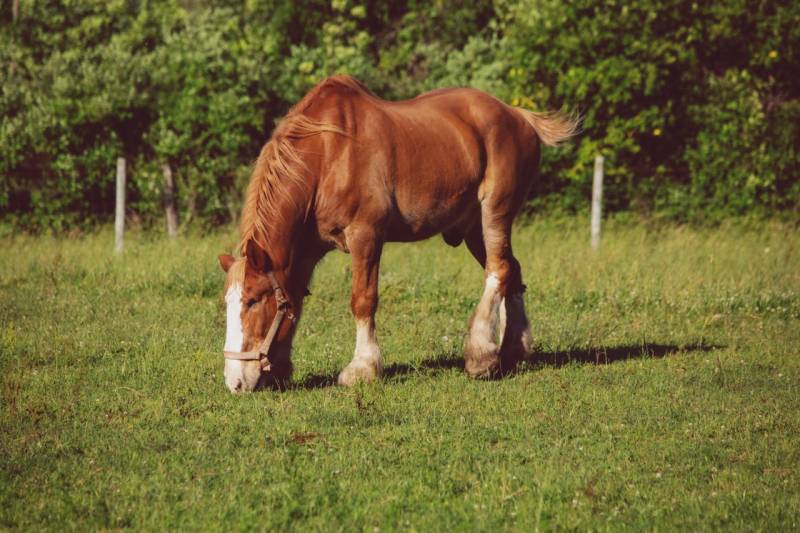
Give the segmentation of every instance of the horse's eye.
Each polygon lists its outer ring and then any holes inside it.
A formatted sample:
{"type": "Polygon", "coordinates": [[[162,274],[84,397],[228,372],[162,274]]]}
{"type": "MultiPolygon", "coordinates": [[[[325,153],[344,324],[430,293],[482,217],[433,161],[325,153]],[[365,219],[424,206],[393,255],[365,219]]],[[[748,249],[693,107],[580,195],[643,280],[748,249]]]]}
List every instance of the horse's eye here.
{"type": "Polygon", "coordinates": [[[246,306],[249,308],[251,308],[259,301],[255,299],[250,299],[246,302],[246,306]]]}

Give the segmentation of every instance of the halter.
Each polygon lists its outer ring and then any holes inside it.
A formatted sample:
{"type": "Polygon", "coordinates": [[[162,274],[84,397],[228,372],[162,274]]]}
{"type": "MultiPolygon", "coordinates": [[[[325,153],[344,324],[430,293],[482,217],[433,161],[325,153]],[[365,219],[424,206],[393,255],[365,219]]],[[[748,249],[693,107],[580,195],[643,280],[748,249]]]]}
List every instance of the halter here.
{"type": "Polygon", "coordinates": [[[234,360],[255,360],[260,361],[262,370],[269,371],[272,363],[269,359],[269,353],[271,345],[279,329],[284,317],[288,317],[292,324],[296,324],[296,317],[288,310],[289,302],[284,295],[282,290],[272,272],[268,272],[267,274],[272,285],[276,301],[277,312],[273,320],[264,340],[256,351],[243,352],[223,351],[224,358],[234,360]]]}

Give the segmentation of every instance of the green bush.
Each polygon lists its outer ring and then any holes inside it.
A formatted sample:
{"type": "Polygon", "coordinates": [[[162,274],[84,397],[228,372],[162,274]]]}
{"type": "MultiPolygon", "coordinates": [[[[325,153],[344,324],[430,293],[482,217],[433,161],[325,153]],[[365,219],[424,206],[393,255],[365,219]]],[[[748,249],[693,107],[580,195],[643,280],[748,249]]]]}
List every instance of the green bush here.
{"type": "Polygon", "coordinates": [[[692,114],[699,120],[700,126],[694,145],[688,146],[685,154],[691,179],[691,187],[684,189],[689,194],[686,198],[674,193],[670,209],[680,206],[690,206],[692,219],[724,213],[735,214],[797,207],[798,189],[798,163],[800,156],[797,144],[786,140],[800,139],[800,101],[781,106],[769,113],[761,103],[761,96],[764,92],[763,85],[748,72],[731,69],[719,78],[710,78],[706,93],[708,100],[692,109],[692,114]]]}
{"type": "Polygon", "coordinates": [[[588,202],[593,159],[598,152],[606,155],[606,210],[631,210],[681,220],[714,222],[731,215],[798,212],[800,119],[800,4],[793,2],[654,0],[635,2],[628,0],[530,0],[463,3],[454,0],[360,1],[224,0],[207,4],[177,0],[88,2],[24,1],[15,20],[9,2],[0,5],[0,219],[24,228],[65,228],[111,220],[115,158],[125,156],[129,162],[129,214],[147,225],[159,222],[163,164],[169,164],[177,180],[180,214],[188,224],[215,224],[235,218],[252,161],[278,118],[313,85],[336,71],[356,75],[385,98],[406,98],[439,86],[472,86],[489,91],[509,103],[535,109],[572,109],[582,113],[584,134],[562,149],[545,151],[541,176],[534,187],[530,209],[583,210],[588,202]]]}
{"type": "Polygon", "coordinates": [[[579,107],[584,117],[584,137],[554,158],[550,173],[559,175],[552,189],[561,205],[574,208],[587,202],[592,160],[597,152],[606,155],[606,186],[608,207],[612,210],[634,208],[662,213],[674,218],[699,220],[792,205],[789,197],[798,182],[796,147],[800,138],[792,118],[798,101],[800,84],[790,72],[800,66],[796,54],[800,13],[797,4],[761,3],[734,1],[702,3],[679,0],[654,0],[643,2],[531,0],[508,6],[505,16],[509,23],[502,54],[507,59],[512,97],[531,100],[545,107],[579,107]]]}

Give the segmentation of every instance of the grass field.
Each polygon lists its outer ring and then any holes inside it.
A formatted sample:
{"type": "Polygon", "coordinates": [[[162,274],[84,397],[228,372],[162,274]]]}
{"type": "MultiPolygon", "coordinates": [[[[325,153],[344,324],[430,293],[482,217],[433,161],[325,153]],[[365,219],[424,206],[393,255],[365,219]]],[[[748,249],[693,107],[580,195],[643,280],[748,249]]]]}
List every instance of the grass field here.
{"type": "Polygon", "coordinates": [[[166,242],[149,234],[130,234],[124,258],[113,259],[111,232],[76,239],[7,237],[0,241],[0,369],[2,373],[2,414],[0,418],[0,529],[142,529],[415,530],[656,529],[798,530],[800,521],[800,236],[795,229],[781,224],[701,230],[678,227],[653,228],[610,222],[600,254],[590,253],[583,221],[536,221],[515,231],[515,246],[529,288],[525,295],[538,353],[513,376],[495,382],[472,382],[462,373],[461,346],[468,316],[482,292],[482,273],[464,248],[450,249],[439,239],[415,245],[390,245],[383,256],[378,327],[387,368],[383,382],[346,389],[333,386],[337,372],[351,359],[355,331],[349,312],[349,257],[332,253],[319,266],[296,341],[294,386],[289,391],[231,395],[222,384],[223,307],[217,254],[233,248],[233,232],[166,242]]]}

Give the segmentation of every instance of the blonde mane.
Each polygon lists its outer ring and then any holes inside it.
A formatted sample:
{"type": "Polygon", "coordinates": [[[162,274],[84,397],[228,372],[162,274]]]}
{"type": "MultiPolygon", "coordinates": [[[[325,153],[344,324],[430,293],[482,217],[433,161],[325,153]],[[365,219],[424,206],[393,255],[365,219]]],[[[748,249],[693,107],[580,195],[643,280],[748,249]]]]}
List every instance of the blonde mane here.
{"type": "Polygon", "coordinates": [[[240,234],[239,251],[244,256],[248,240],[253,240],[264,249],[268,251],[268,242],[272,233],[278,231],[277,225],[282,222],[273,208],[279,200],[297,201],[291,196],[289,183],[305,184],[304,173],[307,168],[294,144],[295,140],[327,133],[347,134],[341,128],[333,124],[315,121],[304,114],[312,102],[325,87],[340,86],[362,93],[372,94],[360,82],[348,76],[333,76],[325,80],[312,89],[301,101],[291,108],[275,129],[270,139],[264,146],[255,164],[247,190],[240,225],[240,234]]]}

